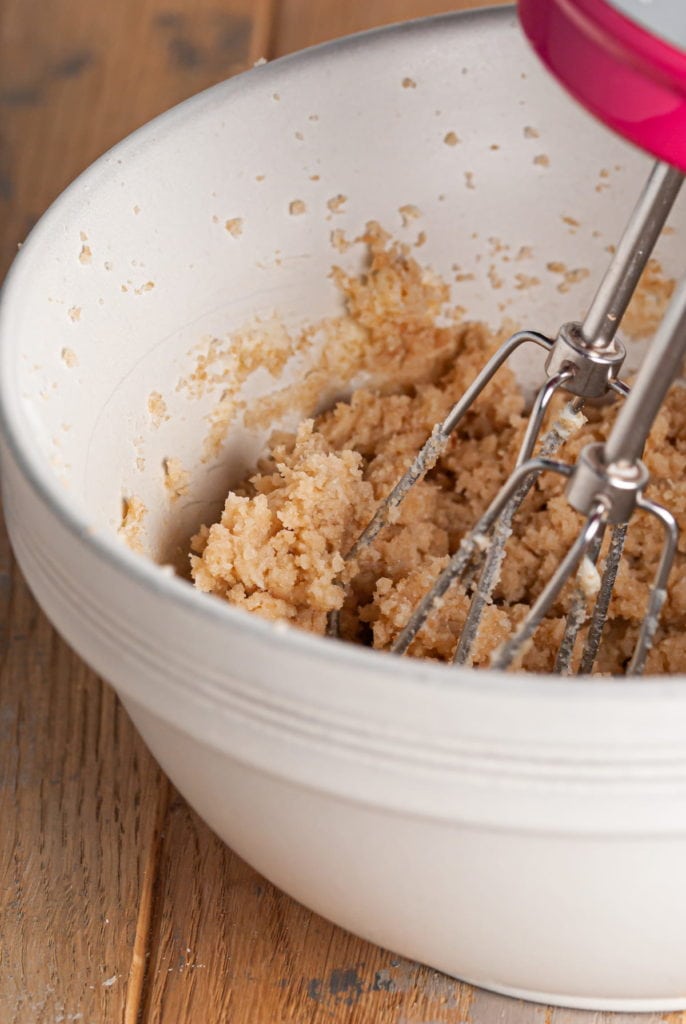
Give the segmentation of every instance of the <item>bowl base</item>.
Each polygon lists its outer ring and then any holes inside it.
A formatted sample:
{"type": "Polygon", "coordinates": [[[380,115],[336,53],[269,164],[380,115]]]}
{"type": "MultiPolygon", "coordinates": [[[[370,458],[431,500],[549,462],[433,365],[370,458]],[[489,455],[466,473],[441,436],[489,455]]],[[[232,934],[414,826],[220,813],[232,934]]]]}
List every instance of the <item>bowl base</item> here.
{"type": "Polygon", "coordinates": [[[636,1014],[641,1013],[662,1013],[686,1010],[686,995],[675,997],[628,998],[616,997],[599,997],[574,995],[523,989],[501,985],[487,980],[453,976],[458,980],[488,992],[518,1000],[570,1009],[599,1012],[615,1012],[636,1014]]]}

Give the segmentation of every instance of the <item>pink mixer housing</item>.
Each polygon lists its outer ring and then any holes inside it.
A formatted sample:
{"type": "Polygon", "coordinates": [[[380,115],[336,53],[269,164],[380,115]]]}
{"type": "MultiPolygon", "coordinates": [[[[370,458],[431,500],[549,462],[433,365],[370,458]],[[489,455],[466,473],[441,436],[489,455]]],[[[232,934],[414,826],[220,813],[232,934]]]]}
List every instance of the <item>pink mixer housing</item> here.
{"type": "Polygon", "coordinates": [[[652,34],[602,0],[519,0],[520,21],[529,39],[543,61],[575,98],[610,127],[638,146],[686,172],[686,54],[652,34]]]}

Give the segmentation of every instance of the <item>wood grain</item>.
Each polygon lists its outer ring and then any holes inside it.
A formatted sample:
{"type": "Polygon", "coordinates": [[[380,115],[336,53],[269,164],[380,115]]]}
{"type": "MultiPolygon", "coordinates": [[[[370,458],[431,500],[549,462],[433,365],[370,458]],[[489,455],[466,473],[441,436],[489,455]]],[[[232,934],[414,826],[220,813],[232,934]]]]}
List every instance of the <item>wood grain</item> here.
{"type": "MultiPolygon", "coordinates": [[[[0,1024],[38,1024],[77,1020],[89,1024],[234,1024],[286,1022],[301,1024],[496,1024],[627,1024],[686,1023],[686,1016],[588,1014],[528,1004],[479,991],[357,939],[311,913],[269,885],[216,838],[164,779],[114,696],[58,638],[37,609],[12,561],[0,524],[0,1024]]],[[[0,8],[0,275],[33,221],[76,173],[115,141],[163,109],[265,56],[274,56],[342,34],[408,18],[476,5],[478,0],[80,0],[4,0],[0,8]]]]}
{"type": "Polygon", "coordinates": [[[396,957],[345,932],[313,914],[268,884],[215,838],[178,796],[170,806],[159,867],[158,892],[144,1020],[152,1024],[198,1021],[212,1006],[214,1021],[293,1021],[303,1024],[337,1021],[383,1024],[422,1021],[443,1024],[467,1019],[471,988],[396,957]]]}
{"type": "Polygon", "coordinates": [[[0,919],[3,923],[0,950],[0,1019],[4,1022],[68,1019],[68,1013],[83,1013],[84,1018],[122,1020],[130,963],[130,952],[155,822],[155,809],[160,791],[160,773],[126,719],[110,688],[102,686],[51,630],[10,562],[3,530],[2,569],[4,616],[0,727],[0,819],[3,831],[0,846],[0,919]]]}
{"type": "MultiPolygon", "coordinates": [[[[169,788],[114,696],[55,635],[32,600],[11,559],[4,529],[0,524],[0,959],[0,1021],[4,1024],[27,1024],[73,1020],[135,1024],[143,997],[159,846],[169,788]]],[[[120,0],[93,4],[88,0],[5,0],[0,7],[0,275],[5,270],[17,246],[44,208],[82,168],[125,134],[174,103],[248,65],[266,51],[271,21],[271,0],[234,0],[229,4],[198,0],[192,4],[163,0],[120,0]]]]}
{"type": "Polygon", "coordinates": [[[273,38],[272,56],[277,56],[344,35],[414,18],[473,8],[500,5],[504,0],[369,0],[365,2],[342,2],[338,0],[281,0],[276,10],[273,38]]]}

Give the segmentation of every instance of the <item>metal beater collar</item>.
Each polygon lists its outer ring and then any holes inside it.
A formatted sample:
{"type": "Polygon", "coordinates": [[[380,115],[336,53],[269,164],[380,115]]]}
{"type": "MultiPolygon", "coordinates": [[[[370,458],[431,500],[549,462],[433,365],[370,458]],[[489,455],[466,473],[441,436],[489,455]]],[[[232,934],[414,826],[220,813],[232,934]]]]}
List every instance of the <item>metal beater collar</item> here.
{"type": "Polygon", "coordinates": [[[546,361],[545,368],[549,377],[571,367],[574,372],[572,377],[565,382],[565,390],[577,396],[587,399],[601,398],[607,394],[610,384],[617,376],[625,358],[625,347],[615,336],[610,343],[603,346],[596,346],[586,338],[581,322],[568,322],[561,326],[546,361]]]}
{"type": "Polygon", "coordinates": [[[638,499],[649,481],[649,472],[641,460],[630,461],[622,460],[607,464],[605,460],[605,444],[593,442],[582,450],[566,489],[566,496],[571,506],[584,515],[589,516],[593,508],[600,503],[606,508],[604,518],[607,523],[616,524],[628,522],[637,506],[638,499]]]}

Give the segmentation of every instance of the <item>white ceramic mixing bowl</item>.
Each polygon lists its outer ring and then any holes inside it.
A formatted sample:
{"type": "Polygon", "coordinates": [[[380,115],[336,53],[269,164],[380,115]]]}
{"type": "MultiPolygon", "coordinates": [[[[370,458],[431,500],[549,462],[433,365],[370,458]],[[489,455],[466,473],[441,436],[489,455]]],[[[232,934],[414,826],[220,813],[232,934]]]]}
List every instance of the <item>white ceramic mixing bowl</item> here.
{"type": "MultiPolygon", "coordinates": [[[[198,397],[180,383],[212,335],[226,338],[257,315],[295,326],[340,311],[340,299],[328,276],[332,262],[359,265],[359,248],[340,255],[330,246],[332,228],[356,234],[371,217],[410,240],[427,231],[420,257],[450,278],[454,261],[476,276],[455,294],[472,315],[498,323],[504,314],[545,331],[582,312],[649,164],[591,121],[546,76],[528,50],[510,9],[433,19],[344,40],[249,72],[204,93],[149,124],[97,162],[60,198],[31,234],[8,277],[2,306],[0,395],[4,503],[13,546],[31,588],[61,633],[116,689],[156,757],[191,804],[238,853],[295,898],[364,937],[488,988],[572,1006],[640,1009],[686,1007],[686,964],[680,944],[686,929],[686,689],[685,680],[585,681],[500,676],[405,660],[275,627],[196,592],[188,583],[130,550],[118,538],[122,497],[138,496],[148,509],[146,544],[158,560],[172,557],[180,539],[218,507],[230,479],[251,463],[265,438],[235,420],[216,459],[202,462],[203,439],[221,384],[198,397]],[[191,494],[170,504],[161,469],[167,456],[193,468],[191,494]],[[547,264],[553,260],[591,273],[567,289],[547,264]],[[398,209],[410,203],[423,215],[403,229],[398,209]],[[519,270],[542,280],[540,287],[516,288],[519,270]],[[507,260],[524,245],[532,250],[526,263],[507,260]]],[[[304,375],[317,346],[290,361],[282,378],[261,370],[249,376],[241,396],[248,403],[304,375]]],[[[667,275],[681,269],[686,221],[682,204],[659,251],[667,275]]]]}

